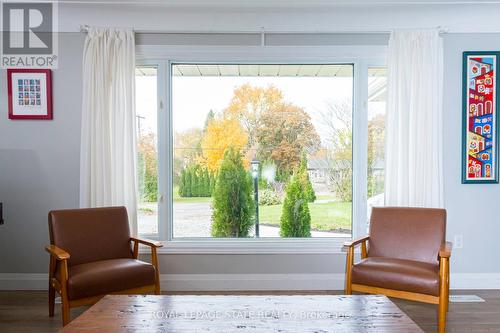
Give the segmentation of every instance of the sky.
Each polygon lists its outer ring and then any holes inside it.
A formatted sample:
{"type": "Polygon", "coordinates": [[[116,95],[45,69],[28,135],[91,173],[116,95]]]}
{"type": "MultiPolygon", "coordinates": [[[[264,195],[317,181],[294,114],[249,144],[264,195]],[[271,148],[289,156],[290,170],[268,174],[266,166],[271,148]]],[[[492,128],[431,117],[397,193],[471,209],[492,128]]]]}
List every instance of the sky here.
{"type": "Polygon", "coordinates": [[[352,78],[298,77],[174,77],[172,86],[173,90],[172,100],[173,104],[174,126],[175,131],[182,131],[194,127],[203,127],[206,116],[210,109],[216,112],[222,112],[229,104],[235,88],[248,83],[253,86],[266,87],[270,85],[276,86],[284,94],[284,100],[303,108],[311,117],[313,124],[318,130],[321,125],[319,112],[326,109],[327,103],[333,103],[337,100],[352,100],[352,78]]]}

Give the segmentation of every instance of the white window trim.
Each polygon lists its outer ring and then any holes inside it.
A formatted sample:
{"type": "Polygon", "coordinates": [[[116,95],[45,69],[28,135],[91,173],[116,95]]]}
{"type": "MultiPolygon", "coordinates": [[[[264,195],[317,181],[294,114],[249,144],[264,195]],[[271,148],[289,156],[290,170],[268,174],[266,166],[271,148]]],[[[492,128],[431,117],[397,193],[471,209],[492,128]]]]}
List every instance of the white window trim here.
{"type": "MultiPolygon", "coordinates": [[[[318,47],[258,46],[156,46],[138,45],[136,51],[137,65],[157,65],[158,93],[158,169],[159,174],[158,185],[158,235],[148,235],[164,241],[164,246],[158,253],[173,254],[282,254],[341,253],[343,242],[351,237],[292,239],[263,238],[257,239],[217,239],[209,238],[173,239],[171,227],[173,222],[172,209],[172,178],[167,176],[172,174],[172,142],[171,123],[172,119],[170,95],[171,89],[170,75],[171,63],[278,63],[299,63],[304,64],[311,63],[354,64],[353,115],[353,153],[353,194],[352,217],[352,238],[356,238],[365,235],[367,230],[366,214],[367,210],[367,156],[368,132],[367,125],[368,67],[385,66],[386,46],[322,46],[318,47]]],[[[147,248],[140,252],[148,253],[147,248]]]]}

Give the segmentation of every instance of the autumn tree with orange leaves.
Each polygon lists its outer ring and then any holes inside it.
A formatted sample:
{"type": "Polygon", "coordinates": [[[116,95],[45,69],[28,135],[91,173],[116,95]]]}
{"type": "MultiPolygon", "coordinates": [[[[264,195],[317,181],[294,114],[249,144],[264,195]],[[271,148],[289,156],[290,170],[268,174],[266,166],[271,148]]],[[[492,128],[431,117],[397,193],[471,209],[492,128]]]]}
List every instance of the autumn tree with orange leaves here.
{"type": "Polygon", "coordinates": [[[238,151],[242,151],[247,146],[248,140],[248,136],[240,123],[237,119],[224,117],[218,118],[216,117],[208,122],[205,134],[202,139],[201,146],[202,154],[201,161],[208,169],[212,173],[217,173],[218,171],[225,152],[229,147],[232,147],[238,151]]]}
{"type": "Polygon", "coordinates": [[[238,119],[248,135],[247,158],[252,158],[255,153],[260,160],[274,162],[281,172],[290,173],[299,165],[302,152],[306,150],[312,151],[319,146],[320,139],[312,123],[309,115],[301,108],[286,101],[281,91],[273,85],[266,87],[254,87],[247,83],[234,89],[234,94],[229,105],[224,111],[224,116],[238,119]]]}
{"type": "Polygon", "coordinates": [[[283,103],[277,107],[264,112],[260,120],[257,132],[258,150],[258,157],[263,160],[272,160],[281,172],[291,173],[300,165],[302,152],[316,150],[320,143],[320,138],[315,129],[308,114],[301,108],[291,104],[283,103]]]}
{"type": "Polygon", "coordinates": [[[224,111],[224,116],[238,119],[248,135],[248,146],[251,148],[256,145],[256,132],[259,126],[259,121],[263,114],[271,110],[279,108],[284,102],[284,98],[282,92],[272,84],[266,88],[262,87],[254,87],[249,84],[245,84],[234,89],[233,96],[228,106],[224,111]]]}

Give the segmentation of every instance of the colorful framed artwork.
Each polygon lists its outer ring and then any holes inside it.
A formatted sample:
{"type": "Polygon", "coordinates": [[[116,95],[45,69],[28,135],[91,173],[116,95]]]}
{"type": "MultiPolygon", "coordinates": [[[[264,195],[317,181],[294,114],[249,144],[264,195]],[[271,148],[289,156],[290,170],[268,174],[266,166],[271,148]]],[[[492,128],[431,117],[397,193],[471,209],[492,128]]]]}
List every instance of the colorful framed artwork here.
{"type": "Polygon", "coordinates": [[[498,119],[498,98],[497,94],[499,82],[498,73],[498,62],[500,58],[500,52],[484,51],[486,52],[464,52],[463,57],[463,116],[462,183],[498,183],[498,119]]]}
{"type": "Polygon", "coordinates": [[[7,69],[9,119],[29,119],[48,120],[53,119],[52,106],[52,91],[51,69],[7,69]]]}

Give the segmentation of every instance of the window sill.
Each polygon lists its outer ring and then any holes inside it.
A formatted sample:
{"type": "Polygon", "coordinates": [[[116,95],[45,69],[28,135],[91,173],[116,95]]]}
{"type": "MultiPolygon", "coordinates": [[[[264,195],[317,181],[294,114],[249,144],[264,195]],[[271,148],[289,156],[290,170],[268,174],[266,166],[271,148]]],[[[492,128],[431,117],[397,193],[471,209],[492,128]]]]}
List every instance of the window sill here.
{"type": "MultiPolygon", "coordinates": [[[[344,254],[342,248],[345,241],[351,240],[351,237],[340,237],[333,239],[261,239],[257,240],[253,239],[231,240],[182,240],[164,241],[162,248],[158,249],[158,254],[344,254]]],[[[151,253],[149,249],[145,247],[140,249],[141,254],[151,253]]]]}

